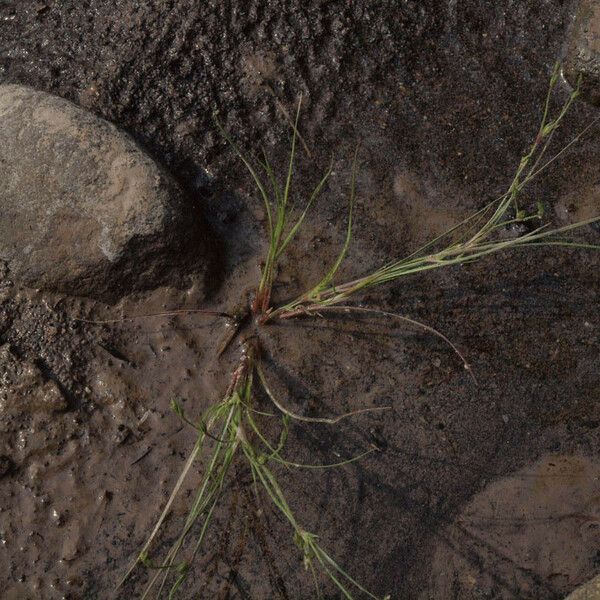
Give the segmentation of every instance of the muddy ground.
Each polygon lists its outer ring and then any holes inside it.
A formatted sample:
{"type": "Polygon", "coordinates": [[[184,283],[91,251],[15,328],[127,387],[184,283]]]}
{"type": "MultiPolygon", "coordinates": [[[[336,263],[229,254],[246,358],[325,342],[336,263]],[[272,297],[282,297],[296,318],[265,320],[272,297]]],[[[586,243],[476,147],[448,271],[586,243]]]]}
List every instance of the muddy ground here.
{"type": "MultiPolygon", "coordinates": [[[[222,277],[212,298],[202,298],[198,290],[161,289],[124,298],[114,306],[27,290],[5,280],[0,291],[2,449],[0,463],[0,589],[5,599],[139,597],[146,572],[140,571],[125,590],[113,590],[159,514],[194,439],[169,408],[173,396],[195,415],[223,392],[236,350],[214,357],[225,328],[198,315],[146,319],[99,327],[74,320],[79,317],[110,318],[187,307],[233,308],[257,279],[265,217],[248,176],[215,130],[211,116],[214,110],[248,154],[264,149],[281,170],[290,136],[285,117],[304,98],[300,126],[311,153],[300,151],[296,196],[304,197],[334,155],[334,176],[282,269],[277,295],[281,300],[314,280],[333,259],[343,237],[351,159],[355,144],[361,144],[355,237],[343,275],[357,275],[445,230],[506,188],[511,173],[535,132],[552,65],[560,54],[575,3],[558,1],[440,2],[198,2],[190,0],[6,0],[0,4],[0,81],[25,83],[75,101],[124,128],[172,170],[204,212],[221,246],[222,277]]],[[[381,450],[359,463],[328,472],[278,471],[298,515],[348,571],[377,594],[409,599],[560,598],[600,570],[599,254],[545,249],[508,254],[466,267],[430,273],[373,292],[361,301],[422,320],[446,333],[467,355],[479,383],[475,386],[455,356],[435,338],[378,320],[334,318],[270,328],[264,336],[273,358],[269,374],[298,410],[319,414],[390,405],[391,412],[366,414],[336,426],[293,426],[288,455],[297,462],[333,462],[375,445],[381,450]]],[[[250,475],[238,466],[203,553],[181,598],[308,599],[316,596],[285,523],[255,496],[250,475]]],[[[561,224],[600,211],[600,145],[596,131],[558,163],[530,191],[546,205],[548,218],[561,224]]],[[[597,114],[581,104],[568,121],[556,149],[597,114]]],[[[184,493],[161,541],[169,542],[186,515],[184,493]]],[[[599,231],[588,227],[583,236],[599,244],[599,231]]]]}

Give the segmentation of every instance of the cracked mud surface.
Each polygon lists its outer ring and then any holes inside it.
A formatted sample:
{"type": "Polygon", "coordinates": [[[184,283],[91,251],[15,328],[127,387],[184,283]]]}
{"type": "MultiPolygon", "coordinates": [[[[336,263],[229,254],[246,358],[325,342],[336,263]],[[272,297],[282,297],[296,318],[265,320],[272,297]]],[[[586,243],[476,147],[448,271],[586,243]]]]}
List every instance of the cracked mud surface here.
{"type": "MultiPolygon", "coordinates": [[[[28,84],[69,98],[123,127],[172,170],[203,210],[222,246],[224,272],[216,293],[201,305],[231,311],[257,279],[265,216],[246,173],[216,132],[211,116],[214,109],[248,154],[265,149],[281,171],[290,133],[281,106],[290,114],[303,94],[301,129],[312,155],[300,151],[296,191],[301,200],[334,154],[334,176],[282,267],[276,298],[284,299],[312,281],[333,261],[344,234],[350,164],[355,144],[361,143],[355,237],[343,274],[351,277],[418,246],[502,192],[537,126],[551,66],[560,53],[573,6],[571,2],[373,2],[366,8],[347,2],[199,3],[186,0],[63,2],[25,0],[0,5],[0,81],[28,84]]],[[[370,293],[363,303],[408,314],[441,330],[466,353],[479,381],[475,387],[455,356],[435,338],[373,319],[334,317],[265,329],[273,383],[297,410],[332,415],[363,406],[393,406],[391,411],[363,415],[336,427],[295,425],[287,449],[296,462],[327,463],[377,445],[382,451],[342,469],[321,473],[281,470],[292,506],[343,566],[377,594],[410,599],[560,598],[598,572],[600,377],[599,256],[589,252],[552,249],[508,254],[470,266],[427,274],[370,293]]],[[[104,326],[81,323],[75,317],[106,319],[200,305],[199,291],[162,289],[107,307],[92,301],[46,295],[4,284],[0,291],[0,591],[11,600],[46,598],[101,599],[114,597],[114,587],[150,530],[194,440],[168,407],[173,396],[195,415],[223,392],[238,349],[215,358],[225,327],[198,315],[145,319],[104,326]]],[[[237,466],[206,546],[181,598],[313,599],[314,590],[285,524],[254,496],[250,475],[237,466]]],[[[530,197],[544,201],[547,215],[560,224],[600,212],[597,137],[591,136],[533,186],[530,197]]],[[[580,105],[567,123],[557,148],[597,114],[580,105]]],[[[168,543],[185,517],[187,492],[177,503],[162,541],[168,543]]],[[[145,574],[142,570],[118,597],[138,597],[145,574]]],[[[589,227],[584,237],[599,244],[599,232],[589,227]]]]}

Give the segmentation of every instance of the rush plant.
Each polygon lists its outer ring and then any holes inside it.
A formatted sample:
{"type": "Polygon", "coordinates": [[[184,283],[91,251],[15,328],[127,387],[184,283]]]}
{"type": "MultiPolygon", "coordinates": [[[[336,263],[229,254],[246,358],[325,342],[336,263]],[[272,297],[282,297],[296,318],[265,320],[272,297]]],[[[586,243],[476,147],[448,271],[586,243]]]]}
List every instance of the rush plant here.
{"type": "MultiPolygon", "coordinates": [[[[366,588],[342,567],[322,544],[316,533],[300,522],[286,496],[285,485],[276,471],[278,464],[293,468],[339,468],[374,451],[370,450],[349,460],[329,465],[304,465],[288,461],[283,454],[291,422],[336,424],[341,420],[371,409],[359,409],[343,415],[310,416],[296,413],[272,391],[261,352],[261,334],[264,328],[285,320],[320,318],[324,312],[369,313],[400,320],[423,329],[443,339],[461,359],[466,369],[471,369],[460,351],[440,332],[408,317],[353,303],[365,291],[384,284],[434,269],[463,265],[506,251],[548,245],[596,247],[567,239],[569,233],[600,218],[553,229],[543,222],[543,206],[539,204],[534,212],[526,212],[519,204],[520,193],[532,180],[567,149],[550,159],[544,159],[551,140],[579,93],[578,89],[573,90],[557,114],[551,117],[551,98],[560,73],[558,64],[552,75],[540,125],[532,145],[522,159],[506,192],[448,231],[407,256],[393,259],[376,269],[350,281],[338,281],[338,273],[351,244],[357,163],[355,155],[350,186],[348,220],[344,242],[334,263],[313,286],[296,297],[277,305],[272,303],[272,290],[277,278],[280,260],[302,226],[309,210],[325,186],[332,172],[332,165],[327,168],[299,214],[290,205],[298,136],[299,104],[292,130],[291,148],[286,172],[280,181],[266,156],[254,164],[237,147],[227,132],[217,125],[249,171],[264,205],[267,224],[267,247],[260,279],[246,314],[241,317],[206,311],[207,316],[226,319],[232,327],[231,341],[237,338],[241,352],[225,395],[200,416],[189,416],[176,401],[171,405],[182,420],[197,431],[197,440],[167,503],[127,577],[138,564],[150,568],[150,576],[141,598],[162,597],[174,598],[186,578],[193,560],[203,548],[215,509],[223,499],[224,489],[233,461],[244,461],[256,486],[288,523],[291,537],[307,570],[313,574],[317,596],[321,597],[319,582],[321,576],[329,577],[343,598],[382,598],[366,588]],[[191,469],[201,469],[203,475],[178,538],[164,556],[155,558],[153,548],[174,501],[191,469]],[[530,229],[518,237],[502,235],[510,225],[529,223],[530,229]],[[273,439],[267,435],[265,422],[275,419],[279,421],[279,434],[273,439]]],[[[579,140],[585,129],[567,147],[579,140]]]]}

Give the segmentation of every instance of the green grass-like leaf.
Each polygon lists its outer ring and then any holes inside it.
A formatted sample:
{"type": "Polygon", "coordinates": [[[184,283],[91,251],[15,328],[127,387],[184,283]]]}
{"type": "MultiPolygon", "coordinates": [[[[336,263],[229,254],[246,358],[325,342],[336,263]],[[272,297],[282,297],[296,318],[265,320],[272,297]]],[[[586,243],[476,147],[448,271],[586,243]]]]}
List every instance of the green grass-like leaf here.
{"type": "MultiPolygon", "coordinates": [[[[125,579],[139,563],[152,573],[141,598],[160,597],[168,587],[168,599],[174,599],[186,581],[192,562],[204,546],[214,514],[222,500],[226,481],[235,460],[245,460],[257,489],[262,491],[291,527],[291,536],[315,582],[317,597],[321,598],[318,571],[329,578],[343,598],[354,600],[356,593],[377,600],[376,596],[350,575],[323,548],[317,535],[301,526],[273,469],[278,465],[285,468],[326,469],[343,467],[374,453],[373,448],[349,459],[330,464],[316,465],[298,463],[283,457],[291,422],[335,425],[341,420],[361,413],[390,408],[360,409],[335,417],[311,417],[295,413],[279,400],[272,391],[260,360],[259,343],[251,336],[242,341],[243,352],[223,399],[212,405],[195,423],[176,400],[172,402],[172,409],[182,421],[197,431],[198,437],[159,519],[125,579]],[[174,502],[191,470],[202,465],[203,475],[180,533],[162,560],[151,559],[151,554],[174,502]],[[275,442],[262,430],[263,419],[279,418],[282,426],[275,442]],[[272,411],[260,410],[260,398],[270,401],[272,411]]],[[[343,245],[332,266],[315,285],[297,297],[277,307],[271,306],[271,292],[277,276],[278,263],[300,230],[310,209],[325,186],[332,172],[332,163],[313,190],[299,215],[294,220],[291,199],[301,103],[297,108],[292,128],[291,147],[282,184],[265,154],[258,170],[242,153],[218,121],[217,126],[248,170],[257,187],[265,209],[267,224],[267,250],[251,311],[255,317],[254,337],[266,323],[284,319],[322,316],[330,311],[372,315],[418,327],[443,340],[459,357],[472,375],[467,359],[445,335],[429,326],[406,316],[377,309],[346,304],[365,290],[412,275],[440,268],[467,264],[507,250],[543,246],[558,246],[599,249],[594,245],[570,240],[565,234],[598,221],[600,217],[554,229],[540,222],[544,215],[543,205],[538,202],[535,213],[527,214],[519,205],[519,196],[525,187],[564,153],[598,122],[599,116],[552,158],[542,162],[553,136],[579,94],[578,87],[572,92],[555,117],[551,117],[552,92],[557,84],[560,68],[557,64],[552,74],[539,128],[534,141],[520,161],[507,191],[475,213],[405,257],[391,261],[358,278],[340,283],[335,281],[351,245],[356,186],[357,152],[353,161],[347,226],[343,245]],[[501,235],[510,224],[539,222],[539,226],[519,237],[506,238],[501,235]]],[[[226,318],[240,325],[229,313],[201,311],[226,318]]]]}

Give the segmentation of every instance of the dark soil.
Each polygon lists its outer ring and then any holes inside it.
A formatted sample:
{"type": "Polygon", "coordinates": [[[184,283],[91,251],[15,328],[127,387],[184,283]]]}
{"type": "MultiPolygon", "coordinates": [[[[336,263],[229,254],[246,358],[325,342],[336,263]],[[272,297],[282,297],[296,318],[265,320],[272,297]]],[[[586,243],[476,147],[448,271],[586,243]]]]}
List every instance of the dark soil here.
{"type": "MultiPolygon", "coordinates": [[[[238,349],[215,358],[224,327],[198,315],[148,319],[101,327],[74,321],[74,317],[106,318],[193,306],[233,308],[257,279],[265,217],[248,176],[215,130],[213,110],[249,155],[264,148],[280,170],[285,162],[290,130],[281,107],[290,114],[303,94],[301,129],[312,154],[300,153],[296,192],[300,202],[334,155],[334,176],[283,267],[277,294],[281,300],[314,280],[334,258],[344,233],[351,156],[360,143],[357,216],[354,243],[343,273],[350,277],[406,252],[455,223],[506,188],[516,164],[535,133],[552,65],[560,55],[574,3],[558,1],[221,2],[182,0],[6,0],[0,4],[0,81],[25,83],[71,99],[123,127],[171,169],[201,207],[222,246],[223,277],[211,299],[191,290],[158,289],[150,294],[127,297],[114,307],[5,286],[0,291],[0,418],[0,590],[6,599],[139,597],[145,573],[140,571],[126,590],[114,595],[114,587],[148,534],[194,441],[168,406],[174,395],[195,415],[223,392],[238,349]],[[52,381],[58,392],[39,397],[52,381]]],[[[329,463],[376,445],[381,451],[362,462],[329,472],[279,471],[297,515],[349,572],[380,596],[424,600],[499,598],[559,599],[599,570],[600,370],[599,255],[591,252],[544,249],[498,256],[473,265],[415,277],[370,294],[364,304],[402,312],[440,329],[466,353],[480,384],[474,385],[457,359],[439,340],[374,319],[331,318],[270,327],[263,334],[271,356],[270,376],[291,405],[314,414],[336,414],[365,406],[394,406],[390,412],[366,414],[336,427],[295,425],[287,452],[296,462],[329,463]]],[[[285,523],[255,496],[250,476],[239,464],[197,567],[193,571],[181,598],[308,599],[316,595],[285,523]]],[[[548,218],[560,224],[600,211],[600,145],[593,134],[535,185],[530,196],[546,204],[548,218]]],[[[579,105],[557,141],[558,148],[597,113],[579,105]]],[[[177,504],[162,542],[168,543],[185,517],[186,494],[177,504]]],[[[600,233],[590,228],[583,236],[599,244],[600,233]]]]}

